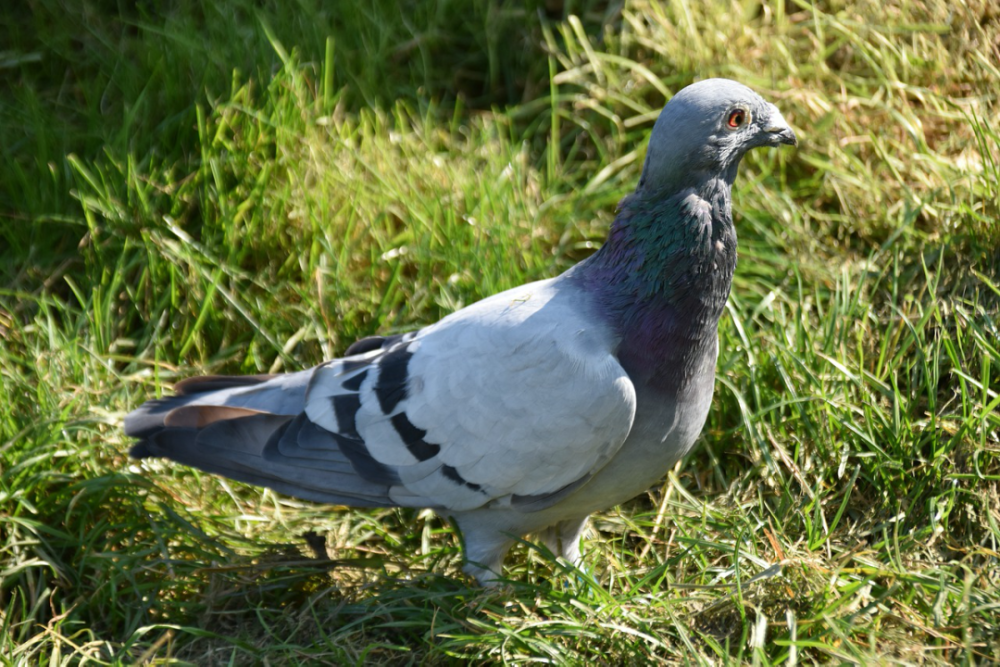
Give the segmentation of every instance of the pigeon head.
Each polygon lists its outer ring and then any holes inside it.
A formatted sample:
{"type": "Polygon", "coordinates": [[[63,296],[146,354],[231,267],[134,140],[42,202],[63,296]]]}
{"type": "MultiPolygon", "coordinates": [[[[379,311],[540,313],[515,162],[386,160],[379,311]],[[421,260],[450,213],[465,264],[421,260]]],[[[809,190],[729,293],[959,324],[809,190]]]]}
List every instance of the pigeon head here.
{"type": "Polygon", "coordinates": [[[796,145],[797,138],[778,109],[746,86],[727,79],[708,79],[688,86],[676,94],[664,108],[653,129],[642,175],[637,192],[643,195],[655,195],[701,185],[705,181],[722,177],[730,186],[734,180],[739,162],[748,150],[758,146],[796,145]]]}

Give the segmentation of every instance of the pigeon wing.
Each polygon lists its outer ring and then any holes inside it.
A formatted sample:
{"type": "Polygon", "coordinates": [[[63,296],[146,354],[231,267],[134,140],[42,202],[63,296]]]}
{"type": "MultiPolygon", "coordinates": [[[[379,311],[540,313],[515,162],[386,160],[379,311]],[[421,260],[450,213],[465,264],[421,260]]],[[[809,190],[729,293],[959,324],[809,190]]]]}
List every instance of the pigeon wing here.
{"type": "Polygon", "coordinates": [[[308,387],[305,408],[311,423],[356,443],[355,455],[368,466],[379,466],[399,476],[388,492],[396,504],[462,511],[498,502],[534,509],[584,482],[613,456],[628,435],[635,413],[635,392],[632,383],[612,353],[613,337],[591,318],[569,289],[545,280],[488,298],[423,330],[385,341],[386,345],[351,358],[334,361],[316,369],[308,387]]]}
{"type": "Polygon", "coordinates": [[[635,410],[635,388],[613,354],[615,339],[586,306],[586,297],[558,279],[531,284],[486,299],[419,331],[358,342],[347,356],[295,374],[246,378],[199,377],[179,384],[177,396],[148,402],[126,418],[126,432],[141,439],[131,452],[137,457],[162,456],[212,472],[272,488],[301,498],[363,506],[412,506],[461,511],[493,504],[508,504],[526,511],[542,508],[583,484],[615,454],[629,433],[635,410]]]}

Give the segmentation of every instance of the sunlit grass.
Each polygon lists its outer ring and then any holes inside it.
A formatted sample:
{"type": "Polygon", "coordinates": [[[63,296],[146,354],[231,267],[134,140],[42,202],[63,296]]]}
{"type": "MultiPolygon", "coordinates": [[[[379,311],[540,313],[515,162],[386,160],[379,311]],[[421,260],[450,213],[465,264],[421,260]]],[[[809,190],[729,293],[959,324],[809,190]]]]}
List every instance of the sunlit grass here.
{"type": "Polygon", "coordinates": [[[1000,642],[1000,484],[1000,272],[997,20],[987,8],[931,2],[851,5],[631,2],[619,11],[593,2],[539,11],[443,2],[403,15],[388,2],[334,15],[310,2],[279,6],[234,0],[199,12],[180,7],[163,16],[65,8],[51,0],[0,12],[9,28],[0,88],[0,489],[0,655],[15,663],[354,663],[538,661],[575,664],[873,662],[881,659],[961,665],[989,661],[1000,642]],[[457,540],[429,511],[352,511],[306,503],[161,462],[131,463],[119,421],[130,408],[198,372],[264,372],[304,368],[341,352],[359,335],[413,329],[503,288],[558,273],[598,247],[621,197],[635,186],[652,122],[670,93],[707,75],[739,78],[777,103],[802,139],[797,151],[760,151],[746,160],[734,195],[741,258],[722,336],[715,404],[699,448],[645,496],[596,516],[584,544],[588,571],[578,572],[529,544],[516,548],[503,593],[481,592],[461,577],[457,540]]]}

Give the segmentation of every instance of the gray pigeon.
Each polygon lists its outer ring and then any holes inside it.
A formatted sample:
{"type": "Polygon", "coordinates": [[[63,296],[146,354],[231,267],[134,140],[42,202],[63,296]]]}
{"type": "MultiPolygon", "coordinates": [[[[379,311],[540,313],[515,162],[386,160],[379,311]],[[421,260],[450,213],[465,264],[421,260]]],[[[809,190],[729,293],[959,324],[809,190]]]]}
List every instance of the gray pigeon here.
{"type": "Polygon", "coordinates": [[[139,439],[130,452],[135,458],[161,457],[307,500],[360,507],[429,507],[456,523],[464,537],[466,571],[484,585],[497,580],[506,553],[519,535],[537,534],[553,553],[578,564],[580,535],[589,515],[628,500],[656,483],[695,444],[711,404],[718,347],[717,325],[729,293],[736,260],[736,235],[731,213],[731,188],[742,156],[753,147],[795,144],[797,139],[777,108],[740,83],[714,78],[687,86],[670,100],[655,123],[638,189],[621,201],[607,240],[598,252],[561,275],[496,294],[410,334],[361,339],[344,356],[301,372],[272,376],[191,378],[176,385],[176,396],[149,401],[125,418],[125,433],[139,439]]]}

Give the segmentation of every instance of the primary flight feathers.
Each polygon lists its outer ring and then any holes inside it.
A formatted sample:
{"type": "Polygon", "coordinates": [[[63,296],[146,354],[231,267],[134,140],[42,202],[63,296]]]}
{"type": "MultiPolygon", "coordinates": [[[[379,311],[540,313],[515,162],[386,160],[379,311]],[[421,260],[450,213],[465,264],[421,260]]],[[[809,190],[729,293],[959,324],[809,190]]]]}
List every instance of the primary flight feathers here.
{"type": "Polygon", "coordinates": [[[605,245],[594,255],[556,278],[532,283],[489,297],[416,332],[356,342],[343,357],[301,372],[272,376],[191,378],[176,385],[176,396],[149,401],[126,417],[124,431],[140,440],[132,449],[133,457],[161,457],[308,500],[364,507],[430,507],[457,523],[464,536],[468,572],[484,584],[497,579],[505,554],[517,536],[535,533],[559,556],[579,560],[579,536],[589,514],[629,499],[655,483],[696,442],[711,403],[717,348],[717,324],[729,292],[736,259],[736,239],[730,211],[730,189],[741,157],[752,147],[795,143],[795,136],[776,108],[743,85],[715,78],[684,88],[667,104],[654,128],[638,189],[622,201],[605,245]]]}

